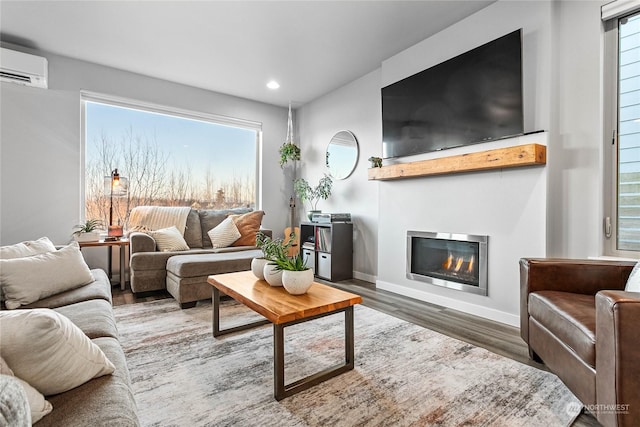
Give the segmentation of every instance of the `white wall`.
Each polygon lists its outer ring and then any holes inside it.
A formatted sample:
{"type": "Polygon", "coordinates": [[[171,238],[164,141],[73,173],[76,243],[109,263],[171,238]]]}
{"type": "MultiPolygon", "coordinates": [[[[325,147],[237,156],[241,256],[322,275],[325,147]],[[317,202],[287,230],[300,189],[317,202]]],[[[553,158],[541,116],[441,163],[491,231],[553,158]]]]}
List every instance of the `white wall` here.
{"type": "Polygon", "coordinates": [[[328,143],[335,134],[342,130],[349,130],[356,136],[359,146],[359,159],[355,170],[352,175],[344,180],[334,180],[332,195],[328,200],[318,203],[318,208],[328,212],[351,212],[354,225],[354,277],[374,282],[376,278],[378,253],[377,236],[379,224],[378,212],[379,208],[378,191],[378,182],[367,182],[368,157],[381,155],[381,140],[382,130],[380,117],[381,103],[379,92],[380,72],[377,70],[349,84],[300,108],[297,112],[302,161],[299,175],[307,179],[314,186],[326,171],[325,154],[328,143]]]}
{"type": "Polygon", "coordinates": [[[264,219],[265,226],[281,234],[287,222],[288,198],[284,198],[285,179],[278,163],[278,148],[286,138],[287,109],[225,95],[46,53],[30,51],[48,58],[49,64],[49,90],[37,89],[4,82],[0,85],[1,97],[1,172],[0,243],[4,245],[47,235],[58,245],[69,241],[73,226],[81,221],[83,213],[81,194],[83,164],[82,151],[80,89],[189,110],[256,121],[263,123],[263,189],[262,208],[267,214],[264,219]]]}
{"type": "MultiPolygon", "coordinates": [[[[523,29],[523,48],[525,115],[525,131],[547,131],[508,143],[536,142],[548,145],[548,162],[545,167],[411,179],[377,183],[361,181],[349,185],[368,191],[377,184],[378,227],[371,239],[377,240],[378,253],[373,272],[380,287],[510,324],[517,324],[519,312],[518,258],[533,256],[585,257],[600,254],[601,192],[601,46],[600,1],[499,1],[458,23],[383,62],[380,69],[380,80],[376,86],[371,74],[301,108],[301,132],[308,151],[323,150],[334,123],[315,119],[321,115],[331,118],[333,109],[341,111],[346,104],[350,110],[369,112],[370,116],[351,123],[367,122],[379,132],[381,128],[380,88],[519,28],[523,29]],[[482,297],[405,279],[405,239],[407,229],[484,234],[490,235],[489,297],[482,297]],[[474,215],[464,212],[464,204],[450,194],[461,194],[470,199],[474,215]]],[[[381,133],[375,133],[362,159],[381,152],[381,133]]],[[[302,175],[318,170],[322,159],[318,158],[302,168],[302,175]]],[[[340,207],[353,212],[359,205],[352,203],[340,207]]],[[[424,155],[399,160],[408,161],[431,156],[424,155]]],[[[342,121],[341,128],[353,126],[342,121]]],[[[369,167],[361,162],[359,169],[369,167]]],[[[355,246],[356,253],[364,248],[355,246]]],[[[482,149],[492,148],[483,143],[482,149]]]]}

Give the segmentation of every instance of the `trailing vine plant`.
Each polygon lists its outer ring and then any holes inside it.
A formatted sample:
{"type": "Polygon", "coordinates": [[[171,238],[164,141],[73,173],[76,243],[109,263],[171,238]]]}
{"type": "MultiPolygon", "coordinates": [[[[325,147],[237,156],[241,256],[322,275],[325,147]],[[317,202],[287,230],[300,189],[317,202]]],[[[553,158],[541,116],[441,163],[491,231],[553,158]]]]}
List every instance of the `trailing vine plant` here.
{"type": "Polygon", "coordinates": [[[298,161],[302,158],[300,156],[301,152],[300,149],[293,141],[293,127],[292,122],[291,103],[289,103],[288,124],[286,142],[281,146],[279,150],[280,158],[280,165],[282,169],[288,161],[298,161]]]}

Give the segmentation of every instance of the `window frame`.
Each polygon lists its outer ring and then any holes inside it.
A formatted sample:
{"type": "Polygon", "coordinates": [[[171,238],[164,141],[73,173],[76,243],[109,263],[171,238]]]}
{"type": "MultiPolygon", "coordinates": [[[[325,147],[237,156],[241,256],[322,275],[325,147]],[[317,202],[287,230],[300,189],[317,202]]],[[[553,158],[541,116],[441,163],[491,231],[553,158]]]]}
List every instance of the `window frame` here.
{"type": "Polygon", "coordinates": [[[252,130],[256,132],[255,154],[256,158],[255,171],[255,202],[256,210],[262,209],[263,200],[262,193],[262,145],[263,141],[262,130],[262,122],[243,119],[189,110],[116,96],[82,90],[80,92],[81,112],[80,183],[79,218],[85,219],[86,191],[86,153],[87,145],[86,108],[87,102],[92,102],[143,111],[179,117],[186,119],[204,121],[215,124],[252,130]]]}
{"type": "Polygon", "coordinates": [[[619,70],[620,66],[619,47],[619,21],[640,12],[640,7],[617,9],[615,14],[606,12],[603,6],[603,25],[604,29],[603,46],[603,123],[603,169],[604,173],[603,198],[603,255],[637,259],[640,255],[640,249],[636,251],[618,249],[618,212],[619,186],[618,180],[619,174],[619,140],[618,136],[619,116],[619,70]]]}

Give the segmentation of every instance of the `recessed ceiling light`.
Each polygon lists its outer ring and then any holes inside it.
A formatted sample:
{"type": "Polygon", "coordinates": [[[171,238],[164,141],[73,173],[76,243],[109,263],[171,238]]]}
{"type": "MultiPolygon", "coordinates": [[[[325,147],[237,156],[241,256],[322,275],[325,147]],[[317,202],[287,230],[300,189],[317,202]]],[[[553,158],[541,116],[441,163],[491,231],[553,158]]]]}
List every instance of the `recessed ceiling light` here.
{"type": "Polygon", "coordinates": [[[267,86],[268,88],[274,90],[279,88],[280,87],[279,83],[273,80],[269,82],[268,81],[267,86]]]}

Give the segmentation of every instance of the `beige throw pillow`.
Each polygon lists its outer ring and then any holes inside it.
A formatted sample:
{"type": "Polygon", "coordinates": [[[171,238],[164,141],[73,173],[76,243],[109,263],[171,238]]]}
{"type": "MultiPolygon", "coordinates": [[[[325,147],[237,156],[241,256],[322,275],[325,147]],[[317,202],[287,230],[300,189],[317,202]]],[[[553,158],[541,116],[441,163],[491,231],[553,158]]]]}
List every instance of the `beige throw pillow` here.
{"type": "Polygon", "coordinates": [[[31,309],[29,310],[0,311],[0,355],[17,376],[30,384],[46,396],[61,393],[81,385],[93,378],[113,373],[115,367],[107,358],[99,347],[95,344],[75,325],[66,317],[51,309],[31,309]]]}
{"type": "Polygon", "coordinates": [[[43,395],[25,381],[15,376],[13,372],[6,363],[2,357],[0,357],[0,374],[15,378],[20,384],[25,391],[31,415],[31,422],[35,423],[51,412],[53,408],[50,402],[46,401],[43,395]]]}
{"type": "Polygon", "coordinates": [[[27,241],[7,246],[0,247],[0,259],[12,259],[30,256],[57,250],[56,249],[52,242],[47,237],[43,237],[34,241],[27,241]]]}
{"type": "Polygon", "coordinates": [[[59,250],[23,258],[7,259],[0,259],[0,282],[5,300],[5,304],[8,309],[14,309],[58,293],[85,285],[94,280],[89,268],[83,258],[76,241],[59,250]]]}
{"type": "Polygon", "coordinates": [[[179,230],[174,226],[150,232],[149,233],[155,240],[159,251],[184,251],[190,249],[179,230]]]}
{"type": "Polygon", "coordinates": [[[219,224],[219,225],[208,231],[208,235],[211,240],[213,248],[223,248],[232,245],[237,239],[241,237],[241,234],[232,218],[228,217],[219,224]]]}
{"type": "Polygon", "coordinates": [[[640,292],[640,260],[633,268],[627,281],[625,287],[625,291],[630,292],[640,292]]]}

